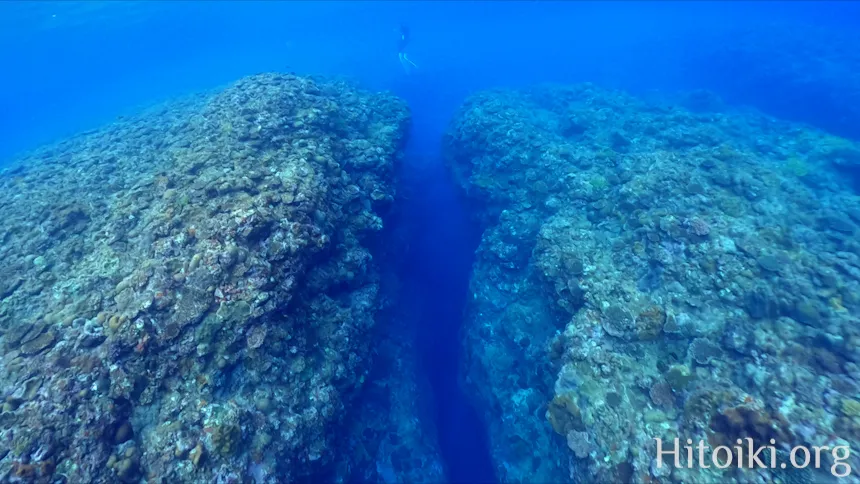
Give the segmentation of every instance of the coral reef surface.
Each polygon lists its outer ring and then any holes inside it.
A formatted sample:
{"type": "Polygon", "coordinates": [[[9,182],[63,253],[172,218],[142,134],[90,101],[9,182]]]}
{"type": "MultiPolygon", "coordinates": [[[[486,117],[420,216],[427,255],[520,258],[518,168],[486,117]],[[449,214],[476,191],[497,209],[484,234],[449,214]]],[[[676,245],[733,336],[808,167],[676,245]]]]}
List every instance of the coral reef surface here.
{"type": "MultiPolygon", "coordinates": [[[[842,171],[860,159],[860,147],[851,141],[757,114],[694,112],[583,84],[481,92],[466,100],[445,136],[446,158],[484,230],[472,276],[467,325],[465,380],[481,405],[489,430],[498,474],[504,482],[633,482],[637,483],[812,482],[828,476],[833,457],[824,451],[820,470],[764,469],[743,464],[723,469],[656,467],[656,439],[704,441],[714,446],[748,437],[761,446],[773,439],[780,454],[795,445],[860,448],[860,239],[860,200],[842,171]]],[[[856,471],[860,463],[854,454],[849,462],[856,471]]]]}
{"type": "Polygon", "coordinates": [[[276,74],[248,77],[216,92],[172,103],[30,153],[0,174],[0,392],[0,482],[268,483],[311,479],[332,465],[345,411],[365,381],[372,355],[371,329],[383,301],[379,293],[379,270],[369,250],[393,199],[393,175],[411,118],[405,104],[392,96],[361,91],[344,83],[276,74]]]}

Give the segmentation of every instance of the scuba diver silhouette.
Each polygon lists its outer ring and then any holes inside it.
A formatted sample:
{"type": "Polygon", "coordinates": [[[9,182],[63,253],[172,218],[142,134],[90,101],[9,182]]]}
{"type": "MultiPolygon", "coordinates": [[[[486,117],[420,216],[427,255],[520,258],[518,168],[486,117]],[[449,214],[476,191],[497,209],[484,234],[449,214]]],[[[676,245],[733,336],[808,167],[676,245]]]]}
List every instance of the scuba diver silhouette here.
{"type": "Polygon", "coordinates": [[[398,58],[406,73],[409,74],[413,68],[419,67],[407,57],[406,48],[410,39],[409,27],[405,25],[401,25],[399,30],[398,51],[398,58]]]}

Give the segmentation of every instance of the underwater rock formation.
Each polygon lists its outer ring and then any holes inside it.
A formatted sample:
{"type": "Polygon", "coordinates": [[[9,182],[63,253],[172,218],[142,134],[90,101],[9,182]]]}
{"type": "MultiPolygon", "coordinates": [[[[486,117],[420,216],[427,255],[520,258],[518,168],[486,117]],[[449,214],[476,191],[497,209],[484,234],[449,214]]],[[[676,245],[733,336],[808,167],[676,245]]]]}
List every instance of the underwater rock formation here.
{"type": "MultiPolygon", "coordinates": [[[[646,103],[626,94],[586,85],[481,92],[466,100],[445,136],[446,159],[485,228],[473,272],[467,324],[465,381],[481,406],[489,431],[498,474],[504,482],[759,482],[780,476],[784,483],[790,470],[656,468],[656,439],[723,443],[746,435],[759,440],[778,439],[777,445],[860,446],[860,349],[860,198],[840,172],[846,153],[858,153],[858,144],[758,114],[695,113],[673,106],[646,103]]],[[[796,476],[798,482],[815,477],[808,468],[796,476]]],[[[828,474],[830,455],[824,452],[821,473],[828,474]]]]}
{"type": "Polygon", "coordinates": [[[429,414],[426,389],[420,388],[423,382],[415,376],[419,374],[416,345],[411,323],[401,315],[390,315],[389,324],[377,326],[387,329],[387,334],[374,336],[376,352],[373,369],[367,378],[367,383],[349,415],[345,433],[339,440],[336,460],[329,475],[323,477],[319,482],[430,483],[446,482],[445,468],[436,437],[436,429],[431,423],[433,419],[420,417],[429,414]]]}
{"type": "Polygon", "coordinates": [[[36,151],[0,174],[0,275],[0,335],[2,405],[0,439],[0,480],[26,482],[218,482],[290,482],[316,475],[331,463],[343,413],[365,380],[371,355],[370,331],[380,305],[379,272],[367,244],[382,227],[382,218],[393,198],[393,174],[410,121],[406,104],[389,95],[363,92],[342,83],[268,73],[243,79],[218,92],[171,104],[36,151]]]}

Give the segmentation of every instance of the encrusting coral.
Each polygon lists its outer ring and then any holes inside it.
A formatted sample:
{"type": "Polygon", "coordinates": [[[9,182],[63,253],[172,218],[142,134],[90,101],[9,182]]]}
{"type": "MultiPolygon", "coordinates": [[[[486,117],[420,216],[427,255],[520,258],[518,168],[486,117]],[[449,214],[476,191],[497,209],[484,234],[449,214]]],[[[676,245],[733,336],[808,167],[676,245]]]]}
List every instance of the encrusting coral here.
{"type": "Polygon", "coordinates": [[[404,103],[389,95],[359,91],[345,83],[266,73],[243,79],[219,91],[164,105],[141,115],[32,152],[0,175],[0,201],[4,222],[0,232],[0,328],[2,402],[0,441],[0,479],[4,482],[249,482],[274,482],[274,474],[291,481],[311,476],[331,462],[336,435],[329,431],[362,385],[370,354],[369,332],[380,304],[378,267],[372,262],[369,240],[378,231],[393,196],[393,174],[407,131],[410,116],[404,103]]]}
{"type": "Polygon", "coordinates": [[[481,92],[464,102],[445,138],[446,159],[484,228],[472,276],[467,332],[465,380],[484,411],[499,476],[505,482],[761,482],[778,476],[767,469],[656,469],[655,438],[720,442],[740,436],[780,440],[779,445],[860,445],[855,400],[860,390],[860,269],[860,199],[841,170],[858,145],[810,129],[749,113],[691,112],[674,106],[648,103],[626,94],[584,85],[481,92]]]}

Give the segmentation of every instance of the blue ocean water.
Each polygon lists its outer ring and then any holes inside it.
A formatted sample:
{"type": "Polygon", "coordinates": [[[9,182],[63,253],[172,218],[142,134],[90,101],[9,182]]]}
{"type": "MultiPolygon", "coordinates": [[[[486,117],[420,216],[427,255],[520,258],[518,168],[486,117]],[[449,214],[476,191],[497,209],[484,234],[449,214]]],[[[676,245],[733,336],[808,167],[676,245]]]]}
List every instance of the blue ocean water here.
{"type": "Polygon", "coordinates": [[[442,136],[468,95],[487,89],[524,87],[538,83],[573,84],[583,82],[661,100],[681,100],[692,110],[709,111],[715,102],[736,110],[757,110],[778,118],[806,124],[846,138],[860,139],[860,42],[860,4],[852,2],[341,2],[204,2],[11,2],[0,2],[0,160],[12,159],[17,153],[102,125],[147,106],[195,92],[208,90],[256,73],[277,72],[343,77],[367,89],[391,91],[408,103],[413,121],[401,168],[398,249],[392,266],[397,272],[402,319],[398,323],[414,326],[419,387],[427,404],[420,417],[435,432],[449,482],[496,482],[503,479],[492,460],[483,410],[463,388],[464,344],[462,318],[470,297],[470,275],[482,231],[443,160],[442,136]],[[398,27],[409,26],[411,38],[406,51],[418,67],[406,73],[397,56],[398,27]],[[706,90],[718,98],[689,96],[706,90]]]}
{"type": "MultiPolygon", "coordinates": [[[[704,42],[705,31],[719,34],[721,28],[799,21],[851,31],[857,8],[853,2],[755,2],[675,4],[664,2],[634,2],[603,4],[599,2],[289,2],[71,2],[4,2],[2,6],[3,126],[5,134],[0,152],[4,156],[67,133],[97,125],[123,112],[191,91],[214,87],[249,73],[277,70],[354,77],[371,88],[411,89],[423,92],[422,101],[437,107],[416,121],[440,127],[465,93],[480,88],[555,81],[570,82],[589,81],[636,90],[702,87],[702,76],[726,84],[743,81],[728,71],[679,61],[692,50],[731,46],[729,37],[704,42]],[[390,62],[400,24],[412,26],[411,55],[419,62],[421,77],[405,78],[398,62],[390,62]]],[[[751,87],[749,91],[730,93],[743,101],[769,94],[769,89],[751,87]]],[[[790,115],[809,117],[812,106],[781,107],[790,115]]],[[[826,120],[826,112],[815,117],[826,120]]]]}

